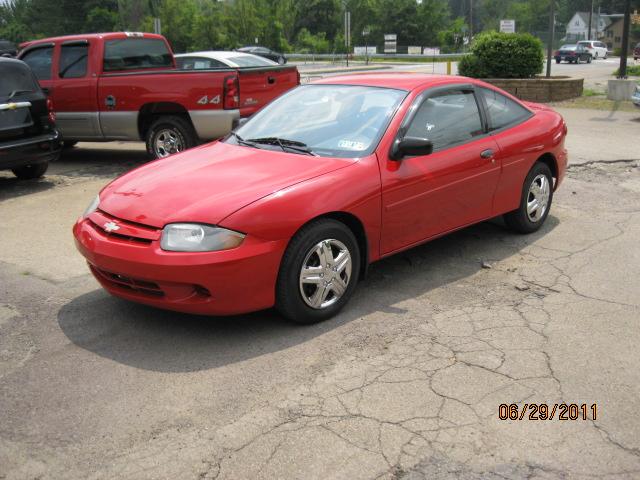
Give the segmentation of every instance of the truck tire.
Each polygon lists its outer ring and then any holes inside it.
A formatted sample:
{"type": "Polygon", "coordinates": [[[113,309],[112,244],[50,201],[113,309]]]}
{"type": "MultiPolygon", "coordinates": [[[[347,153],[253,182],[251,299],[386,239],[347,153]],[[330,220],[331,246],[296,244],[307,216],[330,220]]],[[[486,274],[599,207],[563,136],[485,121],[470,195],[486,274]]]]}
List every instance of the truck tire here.
{"type": "Polygon", "coordinates": [[[146,134],[146,147],[148,154],[155,158],[165,158],[173,154],[192,148],[198,144],[198,138],[192,126],[189,121],[179,116],[171,115],[160,117],[152,123],[146,134]]]}
{"type": "Polygon", "coordinates": [[[34,165],[27,165],[11,170],[17,178],[23,180],[33,179],[37,178],[42,177],[47,170],[49,165],[48,161],[34,165]]]}

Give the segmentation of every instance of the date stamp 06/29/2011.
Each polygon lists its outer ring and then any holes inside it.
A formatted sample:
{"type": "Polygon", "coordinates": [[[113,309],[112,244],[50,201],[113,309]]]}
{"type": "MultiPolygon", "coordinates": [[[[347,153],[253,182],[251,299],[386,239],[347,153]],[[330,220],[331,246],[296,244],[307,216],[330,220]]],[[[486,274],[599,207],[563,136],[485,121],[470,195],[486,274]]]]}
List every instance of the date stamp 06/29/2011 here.
{"type": "Polygon", "coordinates": [[[517,404],[500,404],[498,410],[498,418],[501,420],[552,420],[556,419],[561,421],[576,420],[597,420],[597,404],[568,404],[564,403],[560,404],[533,404],[525,404],[521,406],[517,404]]]}

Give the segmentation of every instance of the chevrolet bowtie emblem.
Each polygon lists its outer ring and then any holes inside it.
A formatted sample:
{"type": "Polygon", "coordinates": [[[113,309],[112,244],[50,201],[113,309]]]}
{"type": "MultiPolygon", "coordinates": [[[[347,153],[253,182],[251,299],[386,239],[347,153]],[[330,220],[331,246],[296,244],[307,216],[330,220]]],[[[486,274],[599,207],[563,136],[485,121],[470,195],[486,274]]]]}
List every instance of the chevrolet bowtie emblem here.
{"type": "Polygon", "coordinates": [[[116,222],[111,221],[104,223],[104,228],[106,232],[112,232],[120,229],[120,226],[115,223],[116,222]]]}

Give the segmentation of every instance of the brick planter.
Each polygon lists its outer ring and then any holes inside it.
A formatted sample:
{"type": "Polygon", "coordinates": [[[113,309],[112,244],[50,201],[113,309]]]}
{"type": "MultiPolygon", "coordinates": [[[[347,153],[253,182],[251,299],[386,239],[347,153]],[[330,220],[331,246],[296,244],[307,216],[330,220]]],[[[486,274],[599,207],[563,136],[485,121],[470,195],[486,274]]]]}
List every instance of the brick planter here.
{"type": "Polygon", "coordinates": [[[560,101],[582,96],[584,79],[579,79],[563,76],[558,76],[549,78],[543,77],[539,77],[528,79],[482,79],[485,81],[510,93],[521,100],[537,102],[545,102],[560,101]]]}

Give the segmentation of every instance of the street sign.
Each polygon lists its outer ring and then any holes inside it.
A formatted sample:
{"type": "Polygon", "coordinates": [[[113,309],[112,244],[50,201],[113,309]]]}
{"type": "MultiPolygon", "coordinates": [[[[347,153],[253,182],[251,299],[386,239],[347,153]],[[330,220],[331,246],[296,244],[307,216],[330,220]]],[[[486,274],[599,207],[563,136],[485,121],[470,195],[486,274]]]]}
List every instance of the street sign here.
{"type": "Polygon", "coordinates": [[[408,54],[416,55],[420,55],[422,52],[422,47],[418,46],[408,46],[408,54]]]}
{"type": "Polygon", "coordinates": [[[377,52],[377,47],[375,46],[354,46],[354,55],[359,56],[376,54],[377,52]]]}
{"type": "Polygon", "coordinates": [[[385,34],[384,37],[385,42],[384,47],[384,52],[387,53],[396,53],[397,49],[397,34],[385,34]]]}
{"type": "Polygon", "coordinates": [[[500,30],[501,32],[510,33],[515,33],[515,20],[509,19],[505,20],[501,20],[500,23],[500,30]]]}

